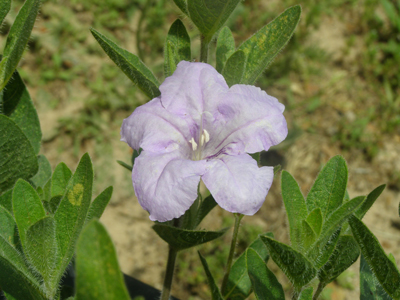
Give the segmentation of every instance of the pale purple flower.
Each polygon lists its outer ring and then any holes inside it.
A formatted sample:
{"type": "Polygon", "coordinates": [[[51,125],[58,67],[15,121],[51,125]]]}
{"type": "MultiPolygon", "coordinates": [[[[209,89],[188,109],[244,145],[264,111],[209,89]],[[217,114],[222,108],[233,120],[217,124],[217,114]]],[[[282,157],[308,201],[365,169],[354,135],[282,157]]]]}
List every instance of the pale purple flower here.
{"type": "Polygon", "coordinates": [[[247,85],[235,85],[229,88],[224,79],[213,67],[207,64],[182,61],[178,65],[176,71],[160,85],[161,95],[136,109],[123,123],[121,130],[121,140],[126,142],[134,149],[144,149],[136,159],[132,174],[133,185],[139,202],[143,208],[149,212],[151,220],[164,221],[179,217],[185,213],[197,198],[197,188],[201,178],[218,204],[227,211],[249,215],[255,214],[261,207],[272,183],[274,174],[272,167],[258,167],[256,162],[248,153],[257,153],[283,141],[287,135],[287,125],[283,115],[284,107],[276,98],[270,96],[259,88],[247,85]]]}

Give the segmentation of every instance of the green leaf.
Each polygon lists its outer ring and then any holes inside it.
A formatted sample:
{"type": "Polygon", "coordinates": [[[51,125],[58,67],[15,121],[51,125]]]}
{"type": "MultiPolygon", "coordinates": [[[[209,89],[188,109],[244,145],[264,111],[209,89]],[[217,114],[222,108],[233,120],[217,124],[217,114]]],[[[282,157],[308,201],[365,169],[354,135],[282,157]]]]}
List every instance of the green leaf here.
{"type": "Polygon", "coordinates": [[[120,270],[117,258],[116,251],[111,239],[103,225],[98,220],[92,220],[87,225],[82,232],[77,244],[76,255],[76,294],[75,299],[80,300],[95,300],[102,299],[117,300],[130,299],[129,295],[125,286],[122,274],[120,270]]]}
{"type": "Polygon", "coordinates": [[[296,288],[300,288],[309,283],[317,275],[317,271],[306,257],[292,248],[269,237],[261,236],[261,240],[265,243],[269,251],[271,257],[284,273],[293,284],[296,288]]]}
{"type": "Polygon", "coordinates": [[[400,274],[395,265],[386,255],[379,242],[369,229],[360,220],[353,216],[349,217],[349,223],[355,238],[361,249],[361,251],[377,279],[388,294],[395,299],[400,299],[400,274]]]}
{"type": "Polygon", "coordinates": [[[42,135],[39,119],[29,93],[18,72],[16,70],[12,76],[11,80],[8,82],[4,91],[3,99],[4,103],[4,113],[18,125],[30,142],[34,150],[36,155],[39,153],[42,135]]]}
{"type": "Polygon", "coordinates": [[[370,267],[366,261],[363,255],[361,255],[360,266],[360,300],[392,300],[392,298],[388,295],[374,275],[370,267]]]}
{"type": "Polygon", "coordinates": [[[252,285],[255,295],[258,300],[262,300],[266,299],[270,300],[285,300],[285,295],[282,286],[277,279],[273,273],[268,269],[266,264],[263,259],[259,256],[257,252],[249,248],[246,252],[246,263],[248,271],[248,275],[252,283],[252,285]]]}
{"type": "Polygon", "coordinates": [[[0,28],[1,26],[3,21],[6,16],[10,10],[11,8],[11,0],[2,0],[0,4],[0,28]]]}
{"type": "Polygon", "coordinates": [[[38,13],[41,0],[26,0],[19,12],[9,32],[3,54],[3,58],[0,64],[0,92],[4,88],[11,77],[21,58],[26,46],[38,13]]]}
{"type": "Polygon", "coordinates": [[[239,84],[243,82],[242,81],[244,73],[246,66],[246,55],[242,50],[238,50],[231,55],[227,61],[222,72],[222,74],[224,77],[229,87],[230,87],[235,84],[239,84]]]}
{"type": "Polygon", "coordinates": [[[171,76],[174,72],[179,62],[183,60],[187,61],[191,61],[191,45],[190,38],[184,25],[180,19],[177,19],[171,26],[166,39],[164,55],[164,71],[165,77],[171,76]]]}
{"type": "Polygon", "coordinates": [[[374,189],[373,191],[368,194],[365,200],[361,206],[357,209],[354,215],[359,219],[361,220],[365,215],[369,209],[370,209],[377,199],[381,194],[385,188],[387,184],[383,184],[374,189]]]}
{"type": "Polygon", "coordinates": [[[4,207],[6,210],[12,214],[13,214],[12,207],[12,191],[11,189],[6,192],[0,195],[0,206],[4,207]]]}
{"type": "Polygon", "coordinates": [[[48,201],[43,201],[43,205],[45,209],[48,213],[53,215],[55,214],[62,199],[62,196],[60,195],[58,195],[53,197],[48,201]]]}
{"type": "Polygon", "coordinates": [[[16,241],[16,229],[15,231],[16,224],[14,219],[10,212],[6,209],[4,207],[0,206],[0,234],[4,239],[6,241],[11,245],[15,247],[16,241]]]}
{"type": "Polygon", "coordinates": [[[187,0],[188,6],[188,10],[190,17],[193,22],[204,36],[207,43],[210,42],[214,34],[222,27],[234,10],[238,4],[239,4],[240,0],[221,0],[217,1],[213,0],[187,0]]]}
{"type": "Polygon", "coordinates": [[[32,266],[43,278],[44,286],[44,290],[47,296],[51,299],[54,297],[58,287],[49,286],[51,277],[53,274],[53,270],[56,264],[57,254],[57,248],[55,232],[55,222],[53,217],[46,217],[33,224],[26,232],[26,242],[25,253],[32,266]]]}
{"type": "Polygon", "coordinates": [[[159,84],[157,79],[153,74],[137,56],[120,47],[100,33],[92,28],[91,32],[97,41],[106,53],[121,70],[126,74],[128,78],[138,86],[148,97],[152,99],[160,95],[160,92],[158,88],[159,84]]]}
{"type": "Polygon", "coordinates": [[[310,246],[315,242],[317,238],[316,234],[310,224],[305,220],[303,220],[301,230],[302,228],[302,248],[305,249],[309,249],[310,246]]]}
{"type": "Polygon", "coordinates": [[[227,228],[217,231],[202,231],[188,230],[160,224],[155,224],[152,228],[159,236],[173,248],[179,251],[180,250],[186,249],[208,242],[218,238],[222,236],[227,230],[227,228]]]}
{"type": "Polygon", "coordinates": [[[39,283],[29,270],[21,253],[18,251],[0,236],[0,281],[2,290],[16,299],[20,300],[43,300],[45,299],[44,295],[41,295],[39,283]]]}
{"type": "Polygon", "coordinates": [[[310,287],[303,289],[300,294],[298,298],[298,300],[312,300],[313,292],[313,287],[310,287]]]}
{"type": "Polygon", "coordinates": [[[299,21],[301,13],[301,7],[297,5],[287,9],[280,15],[270,23],[263,27],[250,38],[240,45],[239,50],[243,50],[247,56],[247,63],[243,81],[244,84],[254,84],[257,79],[260,75],[268,66],[287,43],[290,39],[299,21]]]}
{"type": "MultiPolygon", "coordinates": [[[[233,264],[230,272],[226,289],[227,293],[223,296],[227,299],[234,300],[244,299],[247,298],[250,294],[252,290],[252,285],[248,274],[246,262],[246,251],[239,256],[233,264]]],[[[269,253],[265,245],[261,240],[259,236],[253,243],[251,243],[247,249],[252,249],[261,257],[265,264],[269,261],[269,253]]],[[[273,237],[272,233],[267,233],[262,235],[273,237]]]]}
{"type": "Polygon", "coordinates": [[[201,223],[201,222],[216,205],[217,207],[217,204],[214,199],[212,195],[211,194],[203,200],[197,212],[196,220],[194,229],[195,228],[201,223]]]}
{"type": "Polygon", "coordinates": [[[222,73],[222,71],[228,58],[235,52],[235,41],[231,31],[228,26],[224,26],[219,33],[216,48],[216,70],[220,73],[222,73]]]}
{"type": "Polygon", "coordinates": [[[12,201],[13,203],[13,211],[17,226],[21,243],[24,249],[26,245],[26,232],[30,226],[31,226],[39,220],[45,217],[45,211],[43,207],[42,203],[37,193],[33,187],[27,182],[21,179],[17,181],[13,191],[12,201]]]}
{"type": "Polygon", "coordinates": [[[341,231],[340,225],[331,235],[324,238],[318,239],[309,249],[306,253],[306,257],[310,259],[313,264],[315,268],[319,269],[326,263],[333,252],[339,239],[341,231]]]}
{"type": "Polygon", "coordinates": [[[91,204],[86,218],[86,223],[87,223],[94,218],[100,219],[103,213],[111,198],[113,191],[113,187],[111,186],[107,188],[104,191],[96,197],[91,204]]]}
{"type": "Polygon", "coordinates": [[[11,188],[19,178],[25,179],[27,180],[37,173],[38,169],[38,162],[34,151],[29,141],[21,130],[14,121],[3,115],[0,115],[0,194],[11,188]]]}
{"type": "Polygon", "coordinates": [[[51,197],[54,197],[60,195],[64,195],[65,190],[72,175],[72,174],[71,170],[67,167],[65,163],[61,162],[56,167],[53,174],[51,184],[51,197]]]}
{"type": "Polygon", "coordinates": [[[56,236],[58,248],[58,258],[57,265],[54,271],[53,281],[52,282],[53,286],[57,285],[74,254],[74,247],[84,224],[91,201],[93,178],[93,170],[91,161],[89,156],[86,152],[82,157],[74,174],[69,182],[65,193],[54,216],[56,223],[56,236]]]}
{"type": "Polygon", "coordinates": [[[198,254],[202,263],[204,269],[206,274],[211,291],[212,300],[224,300],[220,291],[216,284],[214,279],[209,269],[207,262],[198,250],[198,254]]]}
{"type": "Polygon", "coordinates": [[[179,7],[181,11],[187,15],[189,14],[187,8],[187,4],[186,0],[173,0],[175,4],[179,7]]]}
{"type": "Polygon", "coordinates": [[[309,224],[316,235],[317,237],[320,235],[323,221],[321,209],[320,208],[316,208],[308,215],[306,220],[308,224],[309,224]]]}
{"type": "Polygon", "coordinates": [[[37,187],[41,187],[44,188],[44,187],[50,178],[51,178],[52,172],[50,163],[44,155],[39,155],[38,158],[39,169],[38,173],[29,180],[37,187]]]}
{"type": "Polygon", "coordinates": [[[281,179],[282,195],[288,218],[289,223],[290,235],[291,244],[294,249],[299,250],[301,249],[303,244],[302,235],[302,221],[306,219],[308,214],[306,203],[298,185],[296,181],[288,171],[283,171],[281,179]]]}
{"type": "Polygon", "coordinates": [[[358,245],[354,238],[350,235],[344,235],[340,236],[335,248],[327,263],[319,270],[318,275],[319,280],[325,284],[332,282],[334,280],[342,273],[347,269],[359,258],[360,252],[358,245]]]}
{"type": "Polygon", "coordinates": [[[337,155],[329,160],[319,174],[307,197],[306,203],[309,213],[316,208],[320,208],[324,219],[339,207],[341,206],[345,195],[348,177],[348,172],[345,160],[342,156],[337,155]]]}
{"type": "Polygon", "coordinates": [[[129,165],[126,163],[122,161],[118,160],[117,159],[117,163],[128,170],[132,172],[133,168],[133,166],[129,165]]]}

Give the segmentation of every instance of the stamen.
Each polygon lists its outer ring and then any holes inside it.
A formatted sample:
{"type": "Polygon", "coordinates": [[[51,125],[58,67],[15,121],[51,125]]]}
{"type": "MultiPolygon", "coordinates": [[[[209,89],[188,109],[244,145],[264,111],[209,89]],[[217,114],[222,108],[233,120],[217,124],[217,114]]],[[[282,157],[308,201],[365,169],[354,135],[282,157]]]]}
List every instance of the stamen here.
{"type": "Polygon", "coordinates": [[[193,137],[192,137],[190,141],[189,139],[189,144],[190,142],[192,146],[192,150],[195,151],[196,151],[197,147],[197,143],[195,141],[193,137]]]}
{"type": "Polygon", "coordinates": [[[208,134],[207,130],[204,129],[203,132],[202,137],[204,137],[205,141],[206,144],[210,139],[209,132],[208,134]]]}

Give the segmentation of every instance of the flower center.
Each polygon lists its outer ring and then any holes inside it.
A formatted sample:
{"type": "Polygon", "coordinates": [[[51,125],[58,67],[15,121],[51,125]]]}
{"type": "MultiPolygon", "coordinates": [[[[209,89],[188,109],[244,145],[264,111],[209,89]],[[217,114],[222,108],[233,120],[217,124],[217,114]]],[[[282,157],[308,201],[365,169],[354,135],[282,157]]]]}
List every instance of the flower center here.
{"type": "Polygon", "coordinates": [[[201,153],[204,148],[205,145],[210,139],[209,133],[204,129],[201,134],[199,138],[199,146],[196,142],[193,137],[189,141],[190,145],[191,144],[193,152],[192,157],[193,160],[200,160],[203,158],[202,157],[201,153]]]}

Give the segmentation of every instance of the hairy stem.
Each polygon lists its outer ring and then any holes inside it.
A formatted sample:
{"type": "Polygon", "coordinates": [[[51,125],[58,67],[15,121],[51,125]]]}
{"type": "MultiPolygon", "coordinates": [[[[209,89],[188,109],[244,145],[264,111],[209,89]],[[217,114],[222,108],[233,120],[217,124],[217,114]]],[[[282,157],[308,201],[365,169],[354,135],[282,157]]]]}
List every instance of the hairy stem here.
{"type": "Polygon", "coordinates": [[[314,294],[312,299],[315,300],[317,300],[319,297],[325,286],[326,285],[322,282],[319,282],[319,284],[315,293],[314,294]]]}
{"type": "Polygon", "coordinates": [[[171,290],[172,281],[174,272],[176,258],[177,256],[177,250],[173,249],[170,245],[169,248],[168,259],[167,264],[166,271],[164,279],[163,288],[160,300],[168,300],[170,296],[171,290]]]}
{"type": "Polygon", "coordinates": [[[201,34],[200,37],[201,44],[200,55],[200,62],[208,63],[208,55],[209,45],[209,41],[206,41],[205,37],[201,34]]]}
{"type": "Polygon", "coordinates": [[[234,254],[239,230],[240,222],[244,215],[236,213],[234,214],[235,218],[235,222],[233,234],[231,242],[230,252],[228,257],[226,269],[221,287],[221,291],[222,295],[225,295],[229,276],[231,269],[234,254]]]}

